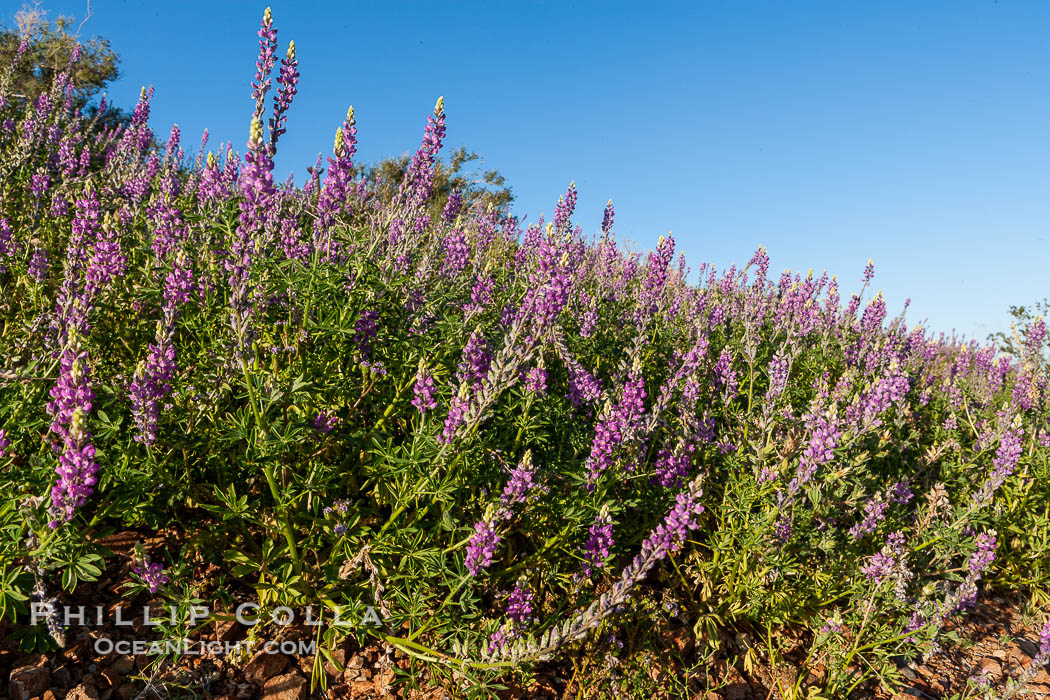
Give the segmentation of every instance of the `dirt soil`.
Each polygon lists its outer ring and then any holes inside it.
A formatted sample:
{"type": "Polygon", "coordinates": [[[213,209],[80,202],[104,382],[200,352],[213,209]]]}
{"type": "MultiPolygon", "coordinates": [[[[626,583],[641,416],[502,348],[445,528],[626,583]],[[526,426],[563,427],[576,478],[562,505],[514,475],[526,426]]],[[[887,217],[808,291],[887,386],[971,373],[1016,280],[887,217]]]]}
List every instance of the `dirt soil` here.
{"type": "MultiPolygon", "coordinates": [[[[149,666],[150,655],[97,654],[94,641],[102,636],[112,640],[150,638],[139,613],[124,613],[134,626],[116,627],[115,607],[122,604],[137,612],[147,603],[159,611],[160,600],[127,600],[121,596],[121,585],[128,580],[127,557],[116,556],[99,582],[80,586],[75,597],[59,596],[61,604],[87,606],[91,616],[98,605],[104,609],[102,625],[70,628],[65,647],[50,653],[27,653],[20,650],[11,625],[0,624],[0,697],[15,700],[128,700],[132,698],[182,698],[300,700],[311,698],[401,698],[407,700],[438,700],[463,695],[449,679],[414,688],[403,681],[411,660],[400,652],[379,643],[359,649],[348,643],[334,653],[339,666],[324,662],[328,691],[310,691],[312,657],[257,652],[253,655],[202,654],[182,657],[178,664],[159,669],[149,666]]],[[[963,691],[970,677],[982,677],[994,686],[1022,673],[1036,653],[1038,632],[1034,621],[1023,620],[1021,599],[1006,593],[982,593],[975,610],[953,628],[964,641],[950,646],[924,664],[902,666],[901,673],[907,684],[896,695],[874,683],[857,690],[856,698],[938,700],[963,691]]],[[[642,660],[656,690],[648,694],[660,697],[739,700],[781,698],[776,685],[797,676],[788,662],[771,669],[758,662],[747,672],[731,640],[720,654],[708,660],[703,676],[690,681],[688,690],[669,680],[680,673],[681,660],[696,653],[687,630],[668,630],[666,648],[676,654],[642,660]]],[[[539,666],[526,687],[492,689],[493,698],[615,698],[637,696],[637,685],[626,684],[624,675],[608,665],[595,664],[582,674],[577,660],[539,666]]],[[[232,621],[209,624],[192,638],[201,641],[236,642],[245,636],[245,627],[232,621]]],[[[1024,698],[1050,698],[1050,666],[1039,671],[1024,698]]],[[[127,531],[101,542],[116,554],[127,555],[140,534],[127,531]]],[[[307,638],[308,629],[294,626],[283,628],[281,639],[307,638]]],[[[618,668],[626,669],[632,661],[625,659],[618,668]]]]}

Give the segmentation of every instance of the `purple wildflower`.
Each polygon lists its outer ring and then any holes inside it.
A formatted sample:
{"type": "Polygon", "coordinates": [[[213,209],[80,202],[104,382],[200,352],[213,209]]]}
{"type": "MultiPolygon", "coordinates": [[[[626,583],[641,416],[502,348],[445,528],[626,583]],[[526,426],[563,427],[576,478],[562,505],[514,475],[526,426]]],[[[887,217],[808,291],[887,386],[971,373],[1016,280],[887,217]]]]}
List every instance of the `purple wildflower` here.
{"type": "Polygon", "coordinates": [[[320,411],[315,417],[313,421],[313,427],[321,433],[328,433],[332,431],[338,422],[338,417],[328,415],[325,411],[320,411]]]}
{"type": "Polygon", "coordinates": [[[548,374],[546,369],[541,366],[531,368],[526,374],[525,379],[525,388],[527,392],[541,396],[546,394],[547,388],[548,374]]]}
{"type": "Polygon", "coordinates": [[[513,469],[501,495],[501,505],[506,508],[514,504],[524,502],[533,491],[541,488],[535,481],[535,468],[532,462],[531,450],[526,450],[519,464],[513,469]]]}
{"type": "Polygon", "coordinates": [[[159,563],[142,562],[134,568],[134,572],[143,580],[151,594],[155,594],[161,587],[169,581],[169,577],[164,572],[164,567],[159,563]]]}
{"type": "Polygon", "coordinates": [[[521,624],[525,623],[530,619],[533,612],[533,603],[534,592],[520,582],[515,585],[515,586],[508,597],[506,609],[507,616],[516,623],[521,624]]]}
{"type": "Polygon", "coordinates": [[[28,274],[36,283],[42,283],[47,280],[49,264],[47,250],[41,246],[36,246],[28,268],[28,274]]]}
{"type": "Polygon", "coordinates": [[[417,373],[413,389],[413,397],[411,404],[421,413],[425,413],[437,407],[438,404],[435,398],[435,383],[433,377],[421,366],[417,373]]]}
{"type": "Polygon", "coordinates": [[[592,576],[594,568],[600,568],[610,556],[611,548],[614,544],[613,533],[613,524],[609,513],[608,506],[603,506],[589,529],[589,536],[585,545],[583,571],[586,576],[592,576]]]}
{"type": "Polygon", "coordinates": [[[457,368],[457,379],[461,383],[477,387],[483,381],[490,368],[492,360],[492,355],[487,341],[479,330],[474,330],[463,349],[461,360],[457,368]]]}
{"type": "Polygon", "coordinates": [[[89,369],[86,364],[87,354],[81,349],[80,340],[75,331],[71,331],[69,339],[61,355],[59,379],[51,390],[52,401],[47,404],[47,409],[52,418],[51,431],[60,436],[62,442],[56,483],[52,489],[51,524],[53,528],[72,519],[75,510],[81,507],[93,492],[97,479],[97,466],[92,438],[87,426],[88,416],[91,412],[94,394],[90,386],[89,369]]]}
{"type": "Polygon", "coordinates": [[[477,576],[479,572],[492,564],[496,548],[502,538],[497,531],[493,520],[486,518],[475,524],[474,534],[471,538],[466,551],[465,565],[472,576],[477,576]]]}

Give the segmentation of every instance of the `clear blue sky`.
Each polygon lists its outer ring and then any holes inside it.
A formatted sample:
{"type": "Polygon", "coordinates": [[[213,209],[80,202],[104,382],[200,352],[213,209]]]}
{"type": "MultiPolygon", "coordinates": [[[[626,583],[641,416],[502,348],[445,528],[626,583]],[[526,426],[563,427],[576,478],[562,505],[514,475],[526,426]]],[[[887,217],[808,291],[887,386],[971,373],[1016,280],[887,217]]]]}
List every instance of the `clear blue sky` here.
{"type": "MultiPolygon", "coordinates": [[[[550,214],[557,197],[574,178],[580,191],[577,219],[590,232],[597,231],[606,199],[616,202],[618,235],[649,249],[670,229],[695,270],[701,261],[745,263],[760,242],[768,247],[775,269],[828,269],[854,291],[869,256],[876,261],[875,289],[883,289],[892,313],[911,297],[910,321],[981,338],[1007,324],[1006,307],[1050,296],[1050,2],[544,2],[490,2],[272,2],[280,44],[295,39],[303,77],[276,163],[279,177],[302,169],[331,148],[332,134],[349,104],[356,106],[362,160],[415,150],[436,96],[446,96],[448,146],[464,145],[485,156],[485,166],[501,170],[513,186],[518,214],[550,214]]],[[[216,141],[230,139],[242,150],[251,109],[250,88],[263,3],[221,0],[169,3],[96,0],[83,34],[107,36],[122,59],[122,78],[110,92],[117,102],[130,107],[141,85],[156,85],[151,124],[163,136],[175,121],[193,150],[205,125],[216,141]]],[[[44,1],[49,11],[83,17],[85,2],[44,1]]],[[[9,23],[17,4],[9,1],[1,19],[9,23]]]]}

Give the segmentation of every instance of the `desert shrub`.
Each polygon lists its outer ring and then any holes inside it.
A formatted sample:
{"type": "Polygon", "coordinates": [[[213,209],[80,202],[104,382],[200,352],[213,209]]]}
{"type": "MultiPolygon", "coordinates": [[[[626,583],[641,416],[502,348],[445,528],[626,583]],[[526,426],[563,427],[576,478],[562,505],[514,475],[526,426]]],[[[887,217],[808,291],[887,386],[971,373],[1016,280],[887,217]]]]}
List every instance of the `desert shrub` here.
{"type": "Polygon", "coordinates": [[[445,133],[445,105],[439,100],[397,191],[381,198],[355,164],[354,110],[337,129],[333,154],[304,186],[273,183],[273,160],[297,86],[295,46],[281,59],[270,117],[266,105],[276,60],[276,33],[268,11],[262,27],[247,149],[186,158],[176,126],[160,151],[148,123],[151,90],[144,90],[127,126],[99,132],[68,101],[68,72],[30,106],[5,100],[0,122],[0,251],[3,264],[0,504],[0,611],[10,617],[100,574],[99,536],[115,528],[178,529],[193,537],[166,562],[137,561],[136,583],[189,605],[194,599],[180,561],[195,552],[256,592],[264,610],[310,604],[344,609],[351,620],[373,604],[382,612],[382,628],[325,625],[323,640],[376,635],[438,671],[461,673],[479,688],[513,669],[530,667],[622,619],[639,620],[637,588],[654,589],[703,644],[716,645],[721,630],[750,629],[769,639],[786,626],[809,631],[809,662],[825,670],[819,684],[838,697],[872,675],[893,683],[898,659],[936,653],[945,621],[969,607],[986,583],[1034,587],[1047,584],[1049,488],[1044,323],[1034,321],[1015,356],[911,326],[868,289],[875,270],[869,261],[857,292],[846,297],[835,276],[771,272],[763,247],[741,268],[700,265],[695,284],[669,236],[642,257],[616,241],[612,203],[595,237],[574,225],[575,185],[559,199],[552,220],[522,227],[508,212],[446,196],[440,216],[430,212],[434,167],[445,133]]]}

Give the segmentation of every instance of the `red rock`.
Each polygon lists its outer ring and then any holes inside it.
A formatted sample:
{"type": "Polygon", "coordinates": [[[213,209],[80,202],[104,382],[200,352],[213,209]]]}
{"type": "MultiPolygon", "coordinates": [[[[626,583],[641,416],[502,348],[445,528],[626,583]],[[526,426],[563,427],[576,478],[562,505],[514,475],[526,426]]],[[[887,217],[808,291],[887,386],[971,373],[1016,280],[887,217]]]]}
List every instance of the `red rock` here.
{"type": "Polygon", "coordinates": [[[356,699],[371,698],[375,697],[375,689],[373,683],[365,681],[356,681],[350,684],[350,694],[348,697],[356,699]]]}
{"type": "Polygon", "coordinates": [[[99,700],[99,691],[92,685],[82,683],[71,690],[66,696],[65,700],[99,700]]]}
{"type": "Polygon", "coordinates": [[[215,622],[215,640],[222,642],[230,642],[243,635],[243,627],[235,620],[215,622]]]}
{"type": "Polygon", "coordinates": [[[681,628],[676,628],[669,633],[670,641],[678,652],[682,654],[688,654],[692,649],[694,645],[694,636],[691,631],[681,628]]]}
{"type": "Polygon", "coordinates": [[[987,676],[991,681],[996,681],[1002,676],[1002,666],[993,658],[985,658],[980,661],[978,665],[978,672],[987,676]]]}
{"type": "Polygon", "coordinates": [[[115,658],[112,663],[111,666],[116,672],[123,676],[131,672],[135,667],[134,659],[130,656],[126,655],[122,655],[115,658]]]}
{"type": "Polygon", "coordinates": [[[268,653],[264,650],[260,650],[248,661],[243,670],[243,676],[246,681],[253,684],[260,685],[281,673],[288,666],[288,658],[281,654],[268,653]]]}
{"type": "Polygon", "coordinates": [[[395,677],[394,672],[388,669],[384,669],[377,672],[373,680],[374,687],[376,694],[380,697],[386,697],[390,695],[389,690],[392,682],[395,677]]]}
{"type": "Polygon", "coordinates": [[[308,683],[304,678],[295,672],[270,678],[265,684],[263,690],[263,700],[306,700],[308,683]]]}
{"type": "Polygon", "coordinates": [[[50,669],[45,665],[35,665],[33,666],[23,666],[11,671],[9,679],[9,692],[12,700],[28,700],[43,693],[50,685],[50,669]]]}
{"type": "Polygon", "coordinates": [[[109,686],[115,687],[120,684],[121,676],[112,666],[102,670],[101,675],[102,677],[109,686]]]}

